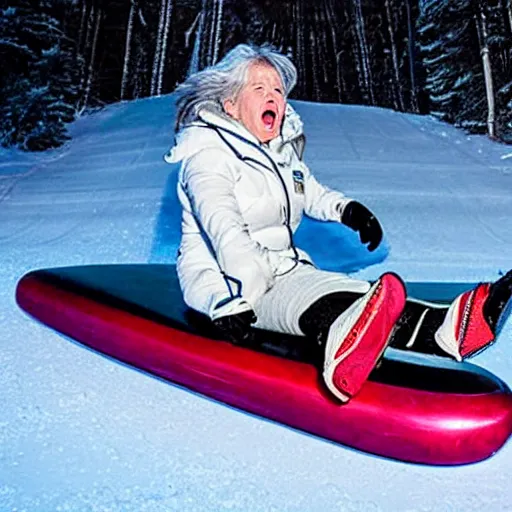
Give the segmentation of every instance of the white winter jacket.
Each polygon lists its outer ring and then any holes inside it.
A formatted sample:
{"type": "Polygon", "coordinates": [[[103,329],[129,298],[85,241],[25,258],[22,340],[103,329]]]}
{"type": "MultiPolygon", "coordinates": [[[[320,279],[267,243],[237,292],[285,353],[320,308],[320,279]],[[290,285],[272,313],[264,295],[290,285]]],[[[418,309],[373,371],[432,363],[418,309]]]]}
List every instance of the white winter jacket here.
{"type": "Polygon", "coordinates": [[[199,111],[199,120],[185,127],[178,135],[176,144],[165,158],[171,163],[182,161],[178,183],[178,196],[183,208],[182,221],[182,237],[177,263],[177,271],[185,302],[189,307],[215,318],[248,310],[272,287],[276,277],[290,272],[302,261],[311,262],[309,255],[294,246],[292,235],[298,226],[304,213],[319,220],[338,220],[348,198],[319,184],[301,159],[304,138],[301,121],[297,113],[288,105],[280,136],[267,144],[262,144],[242,125],[232,119],[205,109],[199,111]]]}

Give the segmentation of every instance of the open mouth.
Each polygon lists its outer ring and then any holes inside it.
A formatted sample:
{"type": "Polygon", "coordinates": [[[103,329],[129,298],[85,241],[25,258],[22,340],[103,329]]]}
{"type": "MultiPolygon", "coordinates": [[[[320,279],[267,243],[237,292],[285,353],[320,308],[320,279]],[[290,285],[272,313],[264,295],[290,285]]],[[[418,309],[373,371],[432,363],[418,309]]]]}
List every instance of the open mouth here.
{"type": "Polygon", "coordinates": [[[268,109],[263,112],[262,116],[262,120],[264,125],[266,129],[270,131],[273,130],[276,122],[277,116],[277,112],[274,111],[270,109],[268,109]]]}

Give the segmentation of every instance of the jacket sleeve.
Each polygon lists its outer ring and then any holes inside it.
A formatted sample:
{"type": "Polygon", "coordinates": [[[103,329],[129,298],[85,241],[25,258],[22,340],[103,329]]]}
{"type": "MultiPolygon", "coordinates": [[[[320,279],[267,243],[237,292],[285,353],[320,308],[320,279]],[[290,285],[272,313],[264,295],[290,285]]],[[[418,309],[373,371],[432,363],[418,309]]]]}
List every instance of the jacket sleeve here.
{"type": "Polygon", "coordinates": [[[232,160],[221,150],[214,148],[207,148],[187,159],[183,164],[180,182],[189,200],[193,214],[223,273],[232,297],[242,297],[251,305],[273,285],[275,278],[275,272],[279,262],[273,260],[280,257],[262,246],[252,239],[241,213],[235,191],[235,186],[238,179],[238,172],[232,160]]]}
{"type": "Polygon", "coordinates": [[[305,184],[304,188],[305,200],[305,213],[309,216],[316,219],[326,221],[340,221],[343,208],[352,200],[340,192],[331,189],[319,183],[304,163],[301,164],[305,169],[305,184]]]}

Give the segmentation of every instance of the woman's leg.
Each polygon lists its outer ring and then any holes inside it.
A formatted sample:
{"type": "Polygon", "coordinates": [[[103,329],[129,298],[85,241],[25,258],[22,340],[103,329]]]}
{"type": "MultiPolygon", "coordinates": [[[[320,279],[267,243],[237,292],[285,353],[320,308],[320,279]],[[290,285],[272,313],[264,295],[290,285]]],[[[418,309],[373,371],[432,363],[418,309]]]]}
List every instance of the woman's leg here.
{"type": "Polygon", "coordinates": [[[324,380],[335,396],[345,402],[358,391],[388,343],[393,347],[440,355],[450,355],[459,360],[468,357],[491,343],[512,306],[510,300],[512,293],[512,271],[494,284],[483,284],[457,298],[449,308],[410,299],[406,304],[404,286],[396,275],[386,274],[370,288],[370,284],[305,266],[279,279],[277,285],[254,307],[258,318],[257,327],[293,334],[306,334],[318,347],[318,363],[323,359],[324,380]]]}
{"type": "Polygon", "coordinates": [[[323,367],[326,341],[330,327],[336,319],[358,299],[364,294],[359,293],[350,292],[335,292],[326,295],[317,300],[302,313],[299,318],[299,327],[315,346],[313,351],[314,359],[313,363],[321,370],[323,367]]]}
{"type": "Polygon", "coordinates": [[[482,283],[474,289],[462,294],[450,305],[442,324],[435,334],[435,340],[440,347],[459,361],[475,354],[493,343],[503,324],[510,313],[512,308],[511,298],[512,294],[512,270],[494,283],[482,283]]]}
{"type": "Polygon", "coordinates": [[[408,298],[403,312],[396,324],[390,339],[389,346],[397,349],[413,351],[419,353],[429,354],[443,356],[450,355],[442,349],[437,343],[435,339],[435,334],[444,321],[446,314],[448,310],[448,306],[442,306],[427,303],[408,298]]]}
{"type": "MultiPolygon", "coordinates": [[[[397,348],[438,355],[451,355],[459,361],[482,350],[492,343],[512,309],[512,270],[494,284],[485,283],[459,296],[450,307],[409,299],[401,310],[397,282],[391,279],[388,292],[383,295],[381,302],[373,301],[377,291],[370,291],[362,296],[345,292],[332,293],[319,299],[300,315],[299,324],[303,332],[314,339],[319,349],[319,356],[324,351],[324,380],[332,393],[343,401],[350,399],[360,388],[377,361],[375,348],[381,346],[384,350],[387,336],[389,345],[397,348]],[[358,333],[357,328],[365,314],[365,308],[373,311],[375,321],[366,323],[358,333]],[[343,354],[344,347],[353,361],[347,364],[343,354]],[[359,336],[358,345],[352,351],[350,345],[359,336]]],[[[389,279],[389,275],[384,275],[380,280],[389,279]]]]}
{"type": "Polygon", "coordinates": [[[405,285],[397,275],[389,273],[382,275],[367,293],[358,299],[336,318],[329,329],[326,340],[323,375],[324,381],[331,392],[343,402],[347,401],[358,393],[379,360],[389,342],[391,333],[404,308],[406,296],[405,285]]]}
{"type": "Polygon", "coordinates": [[[444,307],[408,298],[404,311],[396,324],[389,346],[400,349],[445,356],[449,355],[460,361],[484,349],[493,342],[512,307],[510,299],[512,295],[512,271],[509,272],[493,284],[485,283],[457,297],[450,307],[444,307]]]}
{"type": "Polygon", "coordinates": [[[405,288],[403,283],[395,274],[386,274],[371,286],[368,282],[355,280],[341,274],[322,271],[308,265],[304,265],[277,280],[276,284],[255,305],[254,309],[258,318],[255,327],[291,334],[307,334],[315,339],[323,356],[323,378],[329,390],[342,401],[347,401],[357,393],[378,361],[388,342],[390,333],[403,308],[405,301],[405,288]],[[336,293],[337,303],[329,302],[329,309],[322,310],[327,301],[316,302],[322,298],[336,293]]]}
{"type": "MultiPolygon", "coordinates": [[[[437,330],[442,324],[449,306],[441,306],[411,299],[407,299],[404,310],[395,325],[390,339],[389,346],[403,350],[408,350],[421,353],[449,356],[436,342],[434,335],[437,330]]],[[[323,360],[328,331],[334,320],[359,298],[362,294],[346,292],[335,292],[320,298],[302,313],[299,319],[299,325],[301,329],[318,346],[318,361],[323,360]]]]}
{"type": "MultiPolygon", "coordinates": [[[[323,297],[333,294],[349,294],[354,300],[368,292],[371,286],[368,282],[351,278],[343,274],[321,270],[307,264],[301,264],[296,268],[287,274],[277,278],[274,286],[253,305],[257,318],[255,327],[288,334],[299,335],[307,334],[299,325],[299,319],[304,312],[323,297]]],[[[349,300],[347,305],[353,301],[349,300]]]]}

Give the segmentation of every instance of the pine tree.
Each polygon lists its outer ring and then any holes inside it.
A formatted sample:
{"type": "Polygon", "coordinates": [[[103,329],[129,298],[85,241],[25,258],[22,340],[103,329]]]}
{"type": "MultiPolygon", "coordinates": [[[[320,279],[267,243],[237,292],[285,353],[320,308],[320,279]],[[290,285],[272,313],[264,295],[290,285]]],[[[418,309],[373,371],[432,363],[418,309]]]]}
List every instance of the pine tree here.
{"type": "Polygon", "coordinates": [[[25,150],[42,150],[60,145],[68,139],[66,124],[73,120],[77,95],[77,85],[76,66],[73,57],[73,44],[62,32],[57,20],[45,12],[45,2],[32,2],[20,0],[10,2],[10,6],[0,11],[0,58],[3,62],[5,71],[0,80],[0,135],[2,146],[16,146],[25,150]]]}
{"type": "Polygon", "coordinates": [[[512,144],[512,4],[511,0],[489,0],[487,7],[488,47],[492,64],[496,106],[496,125],[497,137],[512,144]]]}
{"type": "Polygon", "coordinates": [[[420,44],[423,62],[427,71],[426,85],[429,95],[432,114],[474,132],[495,134],[494,128],[497,120],[499,127],[497,137],[507,138],[512,130],[511,40],[509,23],[506,14],[506,6],[503,0],[460,0],[456,2],[436,0],[424,0],[420,17],[418,21],[420,44]]]}
{"type": "MultiPolygon", "coordinates": [[[[464,91],[466,84],[471,85],[475,80],[474,71],[478,62],[477,56],[478,52],[471,42],[470,32],[473,25],[472,17],[467,12],[469,1],[463,0],[456,4],[442,0],[424,0],[421,13],[418,21],[420,46],[423,62],[427,71],[426,88],[429,93],[431,108],[431,113],[449,122],[456,122],[461,120],[460,110],[464,101],[464,91]],[[465,43],[470,46],[465,48],[465,43]]],[[[473,39],[476,40],[476,32],[473,39]]]]}

